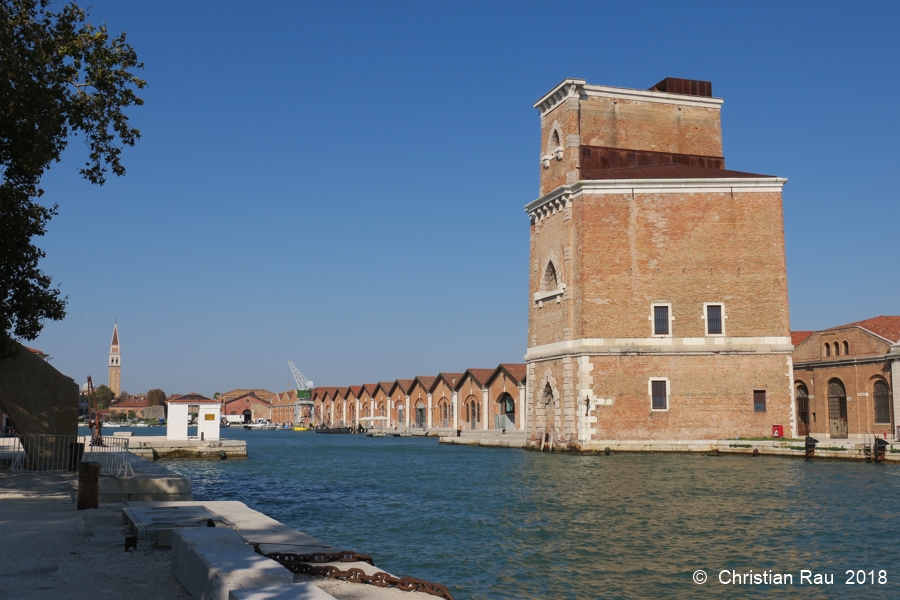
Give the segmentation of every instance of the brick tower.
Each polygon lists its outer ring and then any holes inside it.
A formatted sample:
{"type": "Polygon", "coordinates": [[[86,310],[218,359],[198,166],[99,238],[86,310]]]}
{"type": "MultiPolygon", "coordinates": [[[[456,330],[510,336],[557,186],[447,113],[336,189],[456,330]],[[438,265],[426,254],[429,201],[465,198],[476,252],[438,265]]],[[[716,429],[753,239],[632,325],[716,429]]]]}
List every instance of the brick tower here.
{"type": "Polygon", "coordinates": [[[113,331],[109,355],[109,386],[118,397],[121,391],[120,370],[120,350],[117,327],[116,323],[113,331]]]}
{"type": "Polygon", "coordinates": [[[552,437],[558,445],[589,450],[608,440],[704,440],[772,434],[772,425],[784,425],[786,435],[795,431],[791,374],[792,369],[782,211],[783,178],[726,170],[721,138],[721,99],[713,98],[709,82],[667,78],[648,91],[586,84],[583,80],[566,79],[535,103],[541,122],[540,197],[525,207],[530,219],[529,347],[527,352],[528,438],[532,444],[552,437]]]}

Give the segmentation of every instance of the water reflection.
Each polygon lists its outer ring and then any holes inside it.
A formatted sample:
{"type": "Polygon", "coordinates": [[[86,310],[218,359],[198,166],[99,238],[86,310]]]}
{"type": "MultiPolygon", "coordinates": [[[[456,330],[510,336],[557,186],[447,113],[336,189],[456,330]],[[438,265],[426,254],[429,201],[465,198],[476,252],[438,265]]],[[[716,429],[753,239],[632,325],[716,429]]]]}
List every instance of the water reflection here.
{"type": "Polygon", "coordinates": [[[900,553],[891,543],[900,531],[892,498],[900,489],[897,467],[766,458],[647,454],[580,457],[438,445],[433,439],[374,439],[355,436],[325,436],[306,433],[228,431],[226,435],[247,438],[251,460],[206,462],[168,461],[169,465],[192,478],[197,499],[235,499],[335,545],[372,554],[378,565],[396,574],[413,575],[447,584],[458,598],[604,598],[764,597],[778,591],[809,598],[881,596],[888,594],[885,586],[843,586],[845,569],[883,569],[900,577],[900,553]],[[740,572],[771,570],[795,574],[795,586],[722,586],[716,578],[723,568],[740,572]],[[835,573],[835,584],[828,589],[799,586],[799,569],[835,573]],[[692,572],[706,568],[711,580],[702,586],[692,583],[692,572]]]}

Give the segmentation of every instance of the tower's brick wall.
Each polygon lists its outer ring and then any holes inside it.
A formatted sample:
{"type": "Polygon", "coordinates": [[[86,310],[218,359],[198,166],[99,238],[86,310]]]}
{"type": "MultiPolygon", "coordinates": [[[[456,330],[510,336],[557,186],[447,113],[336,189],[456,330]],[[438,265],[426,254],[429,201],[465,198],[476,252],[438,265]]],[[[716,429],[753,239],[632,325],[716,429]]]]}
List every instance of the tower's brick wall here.
{"type": "Polygon", "coordinates": [[[722,156],[722,138],[720,112],[719,108],[713,108],[635,101],[618,98],[590,97],[580,102],[580,122],[582,145],[712,156],[722,156]]]}
{"type": "Polygon", "coordinates": [[[573,327],[573,338],[651,337],[651,302],[671,302],[674,319],[671,333],[677,337],[704,337],[703,302],[723,302],[725,311],[725,331],[728,336],[789,336],[789,318],[781,201],[779,193],[617,194],[581,195],[572,203],[572,232],[567,228],[565,211],[544,219],[540,225],[532,225],[530,298],[540,290],[542,272],[551,257],[564,258],[571,235],[574,240],[563,276],[573,312],[570,326],[564,314],[563,301],[557,304],[555,298],[539,307],[531,300],[531,346],[561,341],[566,327],[573,327]]]}

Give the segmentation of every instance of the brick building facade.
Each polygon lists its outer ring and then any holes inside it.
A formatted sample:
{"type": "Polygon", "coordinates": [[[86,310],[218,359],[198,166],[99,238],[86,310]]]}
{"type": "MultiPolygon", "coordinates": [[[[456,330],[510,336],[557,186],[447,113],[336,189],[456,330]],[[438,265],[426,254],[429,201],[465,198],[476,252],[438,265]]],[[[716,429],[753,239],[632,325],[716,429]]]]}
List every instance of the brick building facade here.
{"type": "Polygon", "coordinates": [[[677,440],[769,435],[775,423],[795,431],[791,381],[791,356],[781,197],[785,179],[724,169],[720,112],[722,100],[712,97],[709,82],[667,79],[648,91],[590,85],[581,80],[566,79],[537,102],[541,123],[540,197],[526,206],[531,222],[527,393],[530,443],[550,438],[565,447],[587,449],[600,440],[677,440]]]}
{"type": "Polygon", "coordinates": [[[473,429],[471,418],[474,414],[476,430],[494,430],[523,431],[525,427],[525,410],[526,364],[502,364],[493,369],[470,369],[463,373],[442,372],[435,376],[418,376],[412,379],[402,379],[342,388],[314,388],[311,393],[317,425],[330,427],[345,426],[380,427],[391,429],[422,428],[427,429],[473,429]]]}
{"type": "Polygon", "coordinates": [[[881,316],[820,331],[793,331],[794,388],[797,401],[798,434],[821,438],[847,439],[869,434],[893,436],[900,421],[900,395],[895,384],[900,378],[900,316],[881,316]]]}

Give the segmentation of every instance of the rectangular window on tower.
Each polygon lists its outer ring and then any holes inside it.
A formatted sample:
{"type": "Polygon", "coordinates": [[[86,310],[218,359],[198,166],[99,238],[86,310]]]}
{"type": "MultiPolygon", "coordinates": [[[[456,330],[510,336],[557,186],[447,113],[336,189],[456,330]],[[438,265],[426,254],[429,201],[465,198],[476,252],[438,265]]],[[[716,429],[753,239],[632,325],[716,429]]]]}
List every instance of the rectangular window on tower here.
{"type": "Polygon", "coordinates": [[[754,390],[754,412],[766,412],[766,390],[754,390]]]}
{"type": "Polygon", "coordinates": [[[671,336],[671,304],[653,304],[651,317],[652,323],[652,331],[654,336],[671,336]]]}
{"type": "Polygon", "coordinates": [[[707,303],[705,306],[706,335],[724,335],[724,324],[723,305],[718,303],[707,303]]]}
{"type": "Polygon", "coordinates": [[[668,379],[650,379],[651,410],[668,411],[668,379]]]}

